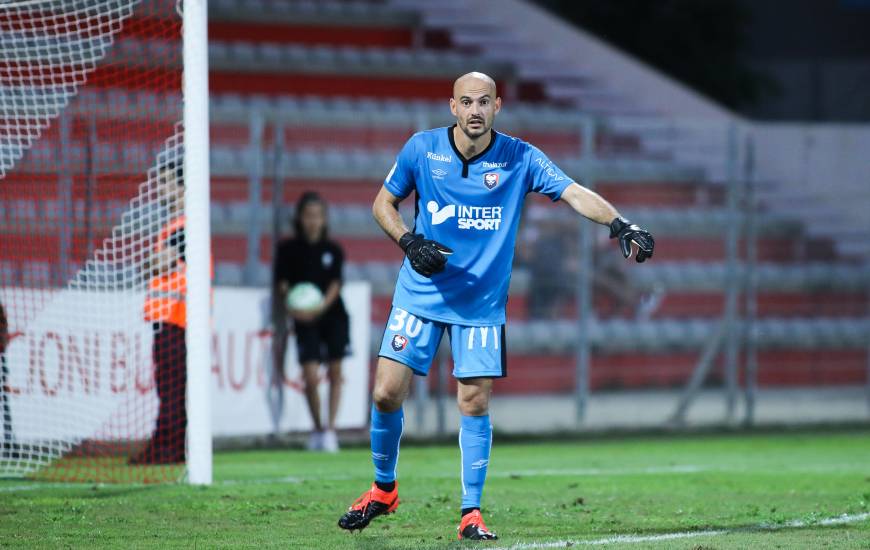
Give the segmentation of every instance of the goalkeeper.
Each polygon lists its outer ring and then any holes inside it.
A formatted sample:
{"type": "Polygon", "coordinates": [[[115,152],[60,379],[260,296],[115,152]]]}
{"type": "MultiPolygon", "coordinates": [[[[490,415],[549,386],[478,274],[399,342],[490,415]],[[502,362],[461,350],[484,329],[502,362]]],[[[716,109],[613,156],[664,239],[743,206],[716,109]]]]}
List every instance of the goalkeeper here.
{"type": "Polygon", "coordinates": [[[635,249],[637,263],[653,256],[654,241],[650,233],[620,216],[614,207],[597,194],[576,183],[533,145],[491,129],[501,106],[494,80],[482,73],[468,73],[455,81],[450,106],[456,125],[416,133],[406,142],[375,200],[372,213],[379,224],[407,255],[400,271],[379,354],[371,413],[371,445],[375,481],[337,522],[347,530],[364,529],[374,517],[395,511],[399,504],[397,480],[398,447],[404,426],[402,406],[413,375],[426,375],[444,333],[450,334],[460,413],[461,488],[460,539],[491,540],[498,537],[485,526],[479,507],[490,457],[492,429],[488,408],[494,378],[506,376],[505,309],[517,230],[526,193],[536,192],[565,202],[579,214],[595,222],[608,226],[624,257],[629,258],[635,249]],[[398,203],[415,192],[417,211],[412,231],[407,228],[398,212],[398,203]]]}

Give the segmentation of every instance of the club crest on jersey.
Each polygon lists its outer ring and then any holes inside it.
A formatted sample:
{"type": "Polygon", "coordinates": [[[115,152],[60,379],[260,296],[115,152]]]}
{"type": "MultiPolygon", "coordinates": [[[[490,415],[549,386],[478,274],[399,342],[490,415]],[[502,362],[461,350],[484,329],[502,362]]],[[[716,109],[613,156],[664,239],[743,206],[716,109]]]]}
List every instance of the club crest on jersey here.
{"type": "Polygon", "coordinates": [[[407,347],[408,340],[404,335],[394,334],[391,341],[391,346],[394,351],[399,352],[403,351],[407,347]]]}
{"type": "Polygon", "coordinates": [[[485,173],[484,176],[484,185],[490,190],[497,186],[499,179],[499,173],[485,173]]]}

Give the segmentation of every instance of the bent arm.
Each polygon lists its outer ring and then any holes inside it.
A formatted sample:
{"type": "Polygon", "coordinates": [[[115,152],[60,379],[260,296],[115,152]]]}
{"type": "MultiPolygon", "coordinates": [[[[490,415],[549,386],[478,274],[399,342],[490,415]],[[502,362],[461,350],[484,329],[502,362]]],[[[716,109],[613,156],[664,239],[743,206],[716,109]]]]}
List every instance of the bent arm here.
{"type": "Polygon", "coordinates": [[[616,218],[620,216],[619,212],[605,199],[595,192],[580,185],[575,182],[564,189],[560,198],[571,206],[575,211],[588,219],[603,225],[608,225],[616,218]]]}
{"type": "Polygon", "coordinates": [[[333,280],[330,284],[325,294],[323,302],[320,308],[324,311],[328,310],[338,299],[340,295],[341,285],[341,280],[333,280]]]}
{"type": "Polygon", "coordinates": [[[398,244],[401,237],[409,231],[398,210],[398,206],[402,199],[395,196],[382,186],[374,201],[372,210],[375,220],[382,229],[392,240],[398,244]]]}

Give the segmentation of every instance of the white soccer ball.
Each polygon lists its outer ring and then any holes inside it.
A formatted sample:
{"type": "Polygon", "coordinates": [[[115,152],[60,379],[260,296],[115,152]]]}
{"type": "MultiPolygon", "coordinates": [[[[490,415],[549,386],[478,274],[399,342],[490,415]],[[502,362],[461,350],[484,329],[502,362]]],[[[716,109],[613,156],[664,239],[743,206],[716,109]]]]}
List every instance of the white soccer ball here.
{"type": "Polygon", "coordinates": [[[303,311],[307,311],[315,309],[321,305],[324,299],[324,296],[319,287],[312,283],[308,282],[304,282],[296,285],[290,290],[287,296],[287,306],[291,309],[303,311]]]}

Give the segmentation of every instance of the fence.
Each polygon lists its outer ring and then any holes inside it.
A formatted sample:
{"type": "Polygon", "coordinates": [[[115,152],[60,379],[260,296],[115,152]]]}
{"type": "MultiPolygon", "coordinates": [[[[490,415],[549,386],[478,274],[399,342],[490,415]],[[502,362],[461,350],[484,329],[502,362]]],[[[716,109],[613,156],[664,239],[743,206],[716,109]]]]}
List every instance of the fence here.
{"type": "MultiPolygon", "coordinates": [[[[567,172],[611,200],[628,217],[649,228],[657,238],[656,258],[642,265],[624,262],[605,231],[564,208],[529,199],[519,239],[508,307],[509,377],[495,384],[494,416],[500,430],[521,432],[572,429],[672,427],[712,424],[865,421],[870,407],[869,265],[839,254],[831,242],[806,234],[801,220],[769,210],[758,195],[769,196],[777,183],[756,177],[752,126],[646,117],[589,118],[552,108],[506,110],[498,118],[497,128],[537,144],[567,172]]],[[[281,237],[295,197],[305,188],[319,188],[334,198],[330,216],[338,239],[353,246],[375,246],[384,239],[369,214],[370,202],[405,138],[417,130],[452,123],[444,105],[399,102],[212,97],[213,234],[242,241],[243,257],[223,262],[220,240],[215,240],[217,285],[268,286],[270,247],[281,237]]],[[[443,348],[429,379],[416,378],[408,422],[422,434],[453,431],[451,361],[443,348]]],[[[345,278],[370,280],[373,290],[372,350],[376,350],[401,255],[384,253],[373,261],[350,261],[345,278]]]]}

